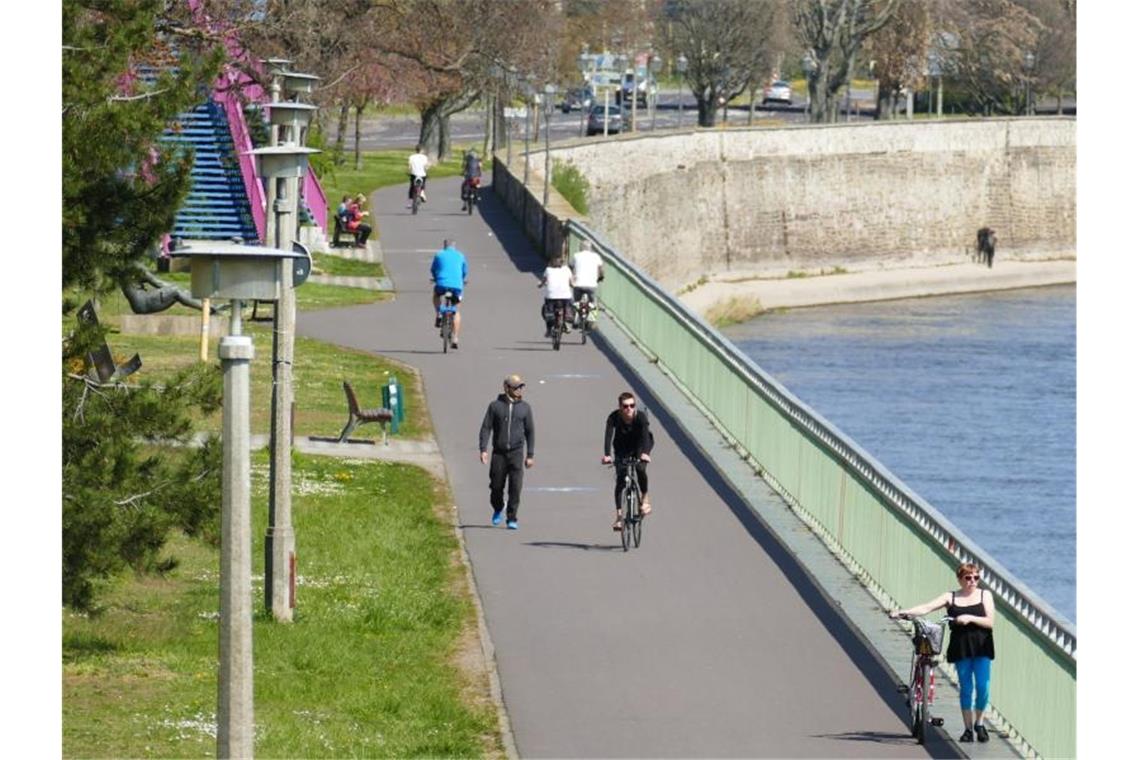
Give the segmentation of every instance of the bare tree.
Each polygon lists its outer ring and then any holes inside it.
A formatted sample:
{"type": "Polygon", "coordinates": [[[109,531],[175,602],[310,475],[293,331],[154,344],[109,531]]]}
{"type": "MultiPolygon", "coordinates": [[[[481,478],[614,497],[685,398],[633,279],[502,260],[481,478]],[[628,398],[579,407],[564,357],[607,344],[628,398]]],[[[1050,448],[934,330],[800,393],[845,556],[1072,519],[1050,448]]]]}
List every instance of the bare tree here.
{"type": "Polygon", "coordinates": [[[901,0],[896,13],[886,25],[867,40],[866,55],[874,61],[874,74],[878,83],[877,118],[892,117],[899,98],[906,89],[913,90],[922,84],[922,74],[931,42],[932,25],[930,13],[930,3],[926,0],[901,0]]]}
{"type": "Polygon", "coordinates": [[[717,107],[766,80],[773,61],[769,43],[777,3],[760,0],[677,0],[665,7],[663,20],[668,22],[675,52],[684,55],[688,61],[685,80],[697,100],[699,125],[706,127],[714,126],[717,107]]]}
{"type": "Polygon", "coordinates": [[[428,153],[436,158],[445,158],[450,152],[450,116],[473,105],[490,86],[492,65],[509,66],[541,78],[553,77],[551,38],[557,38],[560,27],[556,1],[549,0],[374,0],[378,32],[376,47],[383,52],[401,57],[417,65],[423,75],[413,99],[421,113],[420,142],[428,153]]]}
{"type": "Polygon", "coordinates": [[[1027,56],[1038,49],[1043,26],[1036,16],[1011,0],[959,0],[945,5],[947,27],[952,31],[957,45],[944,56],[952,63],[955,82],[968,96],[966,108],[983,113],[1019,113],[1025,109],[1025,94],[1034,83],[1033,70],[1034,59],[1027,56]]]}
{"type": "Polygon", "coordinates": [[[835,95],[848,81],[855,65],[856,57],[867,37],[882,28],[893,16],[900,0],[793,0],[793,18],[800,40],[805,47],[812,67],[808,77],[811,120],[816,123],[838,121],[838,100],[835,95]]]}
{"type": "Polygon", "coordinates": [[[1034,63],[1029,72],[1036,92],[1054,97],[1056,113],[1061,113],[1063,97],[1076,91],[1076,0],[1019,0],[1019,4],[1023,6],[1041,22],[1042,28],[1037,40],[1034,63]]]}

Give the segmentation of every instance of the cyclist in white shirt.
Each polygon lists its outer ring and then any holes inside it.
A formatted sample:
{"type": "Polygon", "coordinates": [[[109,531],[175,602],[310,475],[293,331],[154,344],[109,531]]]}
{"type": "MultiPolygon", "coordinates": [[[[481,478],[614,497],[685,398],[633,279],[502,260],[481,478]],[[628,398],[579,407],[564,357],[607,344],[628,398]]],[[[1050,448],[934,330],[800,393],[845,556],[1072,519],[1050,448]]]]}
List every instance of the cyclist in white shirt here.
{"type": "MultiPolygon", "coordinates": [[[[562,257],[558,256],[551,260],[542,277],[538,287],[545,287],[545,297],[542,309],[542,314],[546,324],[546,336],[550,337],[554,322],[555,309],[562,308],[567,320],[571,319],[571,301],[573,294],[571,282],[573,276],[570,268],[566,266],[562,257]]],[[[568,325],[564,321],[563,328],[568,331],[568,325]]]]}
{"type": "Polygon", "coordinates": [[[596,292],[599,282],[604,279],[603,262],[599,254],[593,250],[590,241],[584,240],[579,251],[572,256],[570,266],[572,271],[573,299],[575,303],[579,301],[583,293],[587,294],[592,307],[596,304],[596,292]]]}
{"type": "Polygon", "coordinates": [[[426,203],[426,190],[427,170],[430,162],[428,156],[424,154],[422,145],[417,144],[415,152],[409,156],[408,163],[409,180],[410,180],[408,195],[408,207],[410,208],[415,186],[415,181],[417,177],[422,178],[423,182],[421,193],[421,200],[426,203]]]}

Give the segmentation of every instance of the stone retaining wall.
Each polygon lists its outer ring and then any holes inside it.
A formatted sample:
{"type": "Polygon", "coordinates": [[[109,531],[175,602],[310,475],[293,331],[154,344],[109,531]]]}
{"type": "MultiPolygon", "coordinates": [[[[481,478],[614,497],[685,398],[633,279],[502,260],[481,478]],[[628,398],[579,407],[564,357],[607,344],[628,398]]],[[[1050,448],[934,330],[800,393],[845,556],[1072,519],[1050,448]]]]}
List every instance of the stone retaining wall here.
{"type": "MultiPolygon", "coordinates": [[[[578,140],[551,149],[552,157],[576,166],[590,183],[589,225],[608,237],[627,257],[668,288],[675,289],[705,276],[737,271],[779,276],[793,270],[922,266],[964,261],[980,226],[991,226],[998,232],[998,257],[1023,260],[1075,257],[1076,121],[1066,117],[1050,118],[877,123],[671,132],[624,136],[610,141],[578,140]]],[[[532,152],[531,183],[541,182],[543,153],[532,152]]]]}

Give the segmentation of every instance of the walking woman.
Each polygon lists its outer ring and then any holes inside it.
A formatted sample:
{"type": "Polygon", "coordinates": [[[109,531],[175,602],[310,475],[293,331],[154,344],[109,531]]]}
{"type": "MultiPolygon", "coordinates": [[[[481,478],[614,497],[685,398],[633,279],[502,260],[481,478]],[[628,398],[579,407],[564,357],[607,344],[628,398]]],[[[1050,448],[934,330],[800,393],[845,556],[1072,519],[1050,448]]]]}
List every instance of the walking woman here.
{"type": "Polygon", "coordinates": [[[926,603],[901,611],[896,610],[889,613],[892,620],[901,614],[920,616],[945,606],[950,619],[950,638],[947,650],[947,661],[955,665],[960,685],[960,703],[965,729],[958,741],[973,742],[976,734],[979,743],[990,740],[983,722],[983,714],[988,704],[991,663],[995,656],[993,637],[994,607],[992,593],[979,588],[980,575],[977,565],[965,562],[956,570],[960,590],[946,592],[926,603]]]}

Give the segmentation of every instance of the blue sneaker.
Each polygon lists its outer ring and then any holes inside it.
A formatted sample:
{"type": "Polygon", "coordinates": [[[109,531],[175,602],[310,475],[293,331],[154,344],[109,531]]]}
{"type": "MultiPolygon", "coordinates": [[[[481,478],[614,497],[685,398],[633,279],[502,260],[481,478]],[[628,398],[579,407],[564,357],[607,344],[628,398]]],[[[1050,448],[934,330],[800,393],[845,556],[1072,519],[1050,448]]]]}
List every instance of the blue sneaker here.
{"type": "Polygon", "coordinates": [[[497,526],[501,524],[503,520],[503,510],[493,511],[492,521],[491,519],[493,525],[497,526]]]}
{"type": "Polygon", "coordinates": [[[517,520],[507,520],[507,528],[511,530],[517,530],[519,527],[517,520]]]}

